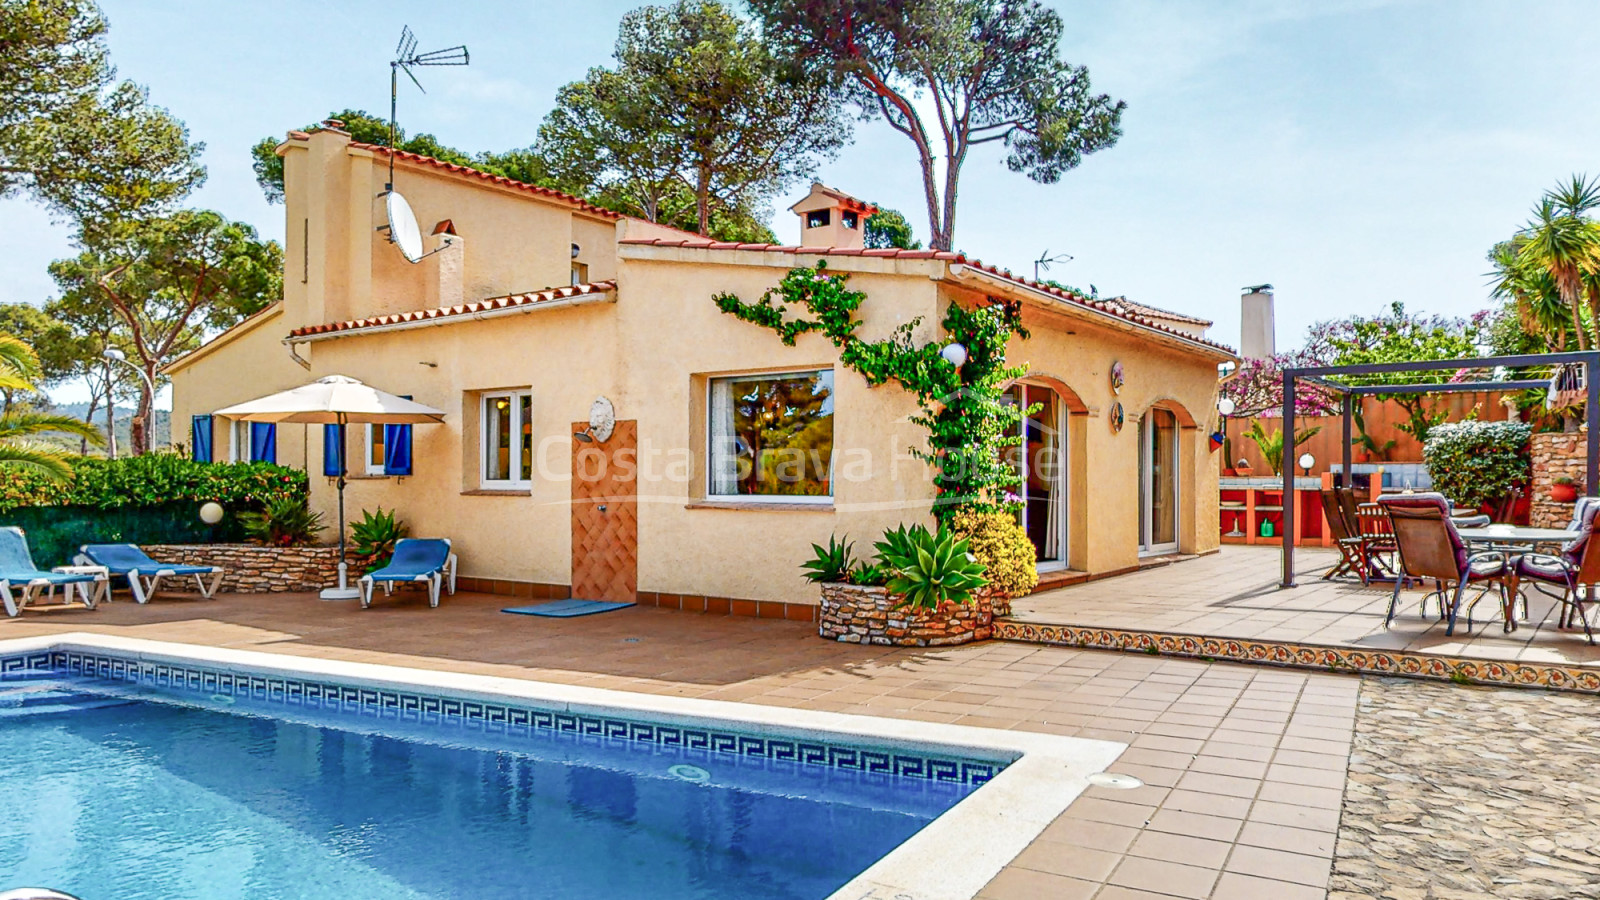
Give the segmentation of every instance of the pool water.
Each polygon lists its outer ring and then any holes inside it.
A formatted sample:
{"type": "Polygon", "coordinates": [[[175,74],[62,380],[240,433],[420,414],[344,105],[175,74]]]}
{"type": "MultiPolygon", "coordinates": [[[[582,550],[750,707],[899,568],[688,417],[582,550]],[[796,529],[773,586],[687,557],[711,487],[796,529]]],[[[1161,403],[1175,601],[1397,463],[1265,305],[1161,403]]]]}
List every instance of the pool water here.
{"type": "Polygon", "coordinates": [[[55,680],[0,684],[0,887],[50,887],[89,900],[268,898],[407,900],[411,898],[824,898],[975,788],[906,778],[660,747],[634,741],[551,733],[511,736],[449,734],[428,726],[348,720],[336,713],[254,708],[247,700],[222,697],[195,705],[159,697],[141,687],[62,676],[55,680]]]}

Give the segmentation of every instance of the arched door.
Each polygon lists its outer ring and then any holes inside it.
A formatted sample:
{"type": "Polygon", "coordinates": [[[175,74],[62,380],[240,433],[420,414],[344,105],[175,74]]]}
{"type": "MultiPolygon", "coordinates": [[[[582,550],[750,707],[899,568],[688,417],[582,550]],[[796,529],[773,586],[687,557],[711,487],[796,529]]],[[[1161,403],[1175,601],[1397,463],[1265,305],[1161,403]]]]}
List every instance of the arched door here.
{"type": "Polygon", "coordinates": [[[1022,505],[1020,520],[1035,550],[1037,565],[1041,571],[1066,568],[1068,564],[1067,466],[1065,433],[1067,411],[1059,394],[1048,386],[1019,381],[1009,389],[1007,400],[1026,410],[1036,405],[1038,409],[1025,417],[1018,426],[1021,443],[1008,452],[1021,480],[1018,492],[1022,505]]]}
{"type": "Polygon", "coordinates": [[[1177,552],[1179,480],[1178,451],[1179,423],[1176,415],[1170,410],[1154,406],[1141,419],[1138,426],[1139,468],[1139,552],[1145,555],[1177,552]]]}

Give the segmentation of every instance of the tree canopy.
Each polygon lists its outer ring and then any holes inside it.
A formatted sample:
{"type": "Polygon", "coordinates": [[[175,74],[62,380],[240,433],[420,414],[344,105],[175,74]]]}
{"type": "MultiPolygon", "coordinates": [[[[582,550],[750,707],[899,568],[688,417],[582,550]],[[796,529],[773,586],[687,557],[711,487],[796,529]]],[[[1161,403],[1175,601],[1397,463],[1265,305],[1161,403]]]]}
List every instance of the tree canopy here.
{"type": "MultiPolygon", "coordinates": [[[[89,237],[78,257],[56,261],[49,266],[62,294],[50,307],[62,314],[94,320],[108,310],[114,317],[129,357],[154,383],[159,381],[162,366],[199,345],[207,329],[225,328],[281,297],[282,249],[276,242],[259,240],[253,227],[229,220],[210,210],[186,210],[144,221],[138,230],[104,239],[89,237]]],[[[141,387],[138,415],[148,423],[153,397],[148,387],[141,387]]],[[[147,434],[141,428],[134,432],[134,452],[148,450],[147,434]]]]}
{"type": "MultiPolygon", "coordinates": [[[[394,144],[398,149],[431,157],[455,164],[468,166],[518,180],[543,185],[538,169],[529,165],[530,161],[514,153],[498,157],[491,154],[475,156],[443,144],[432,134],[423,133],[408,138],[403,129],[396,127],[394,144]]],[[[264,137],[251,148],[252,165],[257,181],[270,203],[283,203],[284,178],[283,161],[274,151],[282,138],[264,137]]],[[[381,146],[390,146],[389,120],[362,110],[347,109],[327,115],[324,120],[338,120],[354,141],[381,146]]]]}
{"type": "Polygon", "coordinates": [[[1007,147],[1006,166],[1040,183],[1054,183],[1090,153],[1112,146],[1120,136],[1124,103],[1092,91],[1088,71],[1059,57],[1063,23],[1055,11],[1029,0],[749,0],[768,40],[801,69],[827,76],[868,115],[878,115],[913,142],[922,174],[932,248],[949,251],[953,245],[960,172],[971,149],[997,141],[1007,147]],[[919,107],[933,107],[936,133],[925,122],[919,107]]]}
{"type": "Polygon", "coordinates": [[[718,214],[730,223],[760,221],[773,195],[814,171],[819,161],[833,156],[849,137],[849,127],[823,74],[781,64],[749,23],[717,0],[678,0],[668,6],[646,6],[623,16],[615,48],[616,68],[593,67],[584,80],[561,88],[555,107],[541,126],[535,150],[556,180],[611,206],[644,218],[713,235],[718,214]]]}
{"type": "Polygon", "coordinates": [[[89,229],[167,209],[204,181],[205,171],[197,159],[204,145],[189,142],[185,125],[166,111],[150,104],[146,90],[131,82],[116,83],[105,42],[107,23],[92,0],[0,0],[0,196],[28,194],[89,229]]]}
{"type": "Polygon", "coordinates": [[[902,213],[897,210],[880,207],[878,211],[866,219],[863,233],[864,245],[870,249],[921,249],[921,242],[915,239],[912,226],[902,213]]]}

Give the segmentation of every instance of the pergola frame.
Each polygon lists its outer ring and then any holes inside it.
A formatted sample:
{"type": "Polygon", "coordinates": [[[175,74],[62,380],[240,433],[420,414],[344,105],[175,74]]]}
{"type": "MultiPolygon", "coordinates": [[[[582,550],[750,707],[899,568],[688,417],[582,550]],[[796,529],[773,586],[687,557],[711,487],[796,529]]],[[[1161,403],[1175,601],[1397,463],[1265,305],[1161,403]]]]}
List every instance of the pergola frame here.
{"type": "Polygon", "coordinates": [[[1342,415],[1342,470],[1347,488],[1351,484],[1353,407],[1358,397],[1375,394],[1414,394],[1529,389],[1549,386],[1549,379],[1483,379],[1445,384],[1345,385],[1328,379],[1332,377],[1474,369],[1490,369],[1582,363],[1586,366],[1585,379],[1586,464],[1585,495],[1597,497],[1597,475],[1600,471],[1600,351],[1571,352],[1491,357],[1468,359],[1283,369],[1283,471],[1282,588],[1295,588],[1294,567],[1295,504],[1292,500],[1294,488],[1296,388],[1301,380],[1341,394],[1342,415]]]}

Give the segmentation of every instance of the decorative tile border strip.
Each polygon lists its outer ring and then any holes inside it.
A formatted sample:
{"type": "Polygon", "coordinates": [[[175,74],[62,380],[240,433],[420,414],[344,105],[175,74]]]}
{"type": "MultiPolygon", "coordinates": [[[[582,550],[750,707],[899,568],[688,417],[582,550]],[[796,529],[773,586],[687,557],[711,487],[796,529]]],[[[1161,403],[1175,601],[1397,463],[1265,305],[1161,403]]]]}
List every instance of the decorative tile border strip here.
{"type": "Polygon", "coordinates": [[[1200,659],[1312,669],[1359,674],[1420,678],[1470,684],[1540,688],[1600,695],[1600,669],[1479,659],[1421,653],[1399,652],[1303,643],[1235,639],[1082,626],[1026,623],[1003,618],[995,622],[994,638],[999,639],[1070,647],[1144,653],[1200,659]]]}
{"type": "Polygon", "coordinates": [[[721,753],[865,773],[923,779],[935,783],[979,786],[991,780],[1006,764],[984,760],[893,751],[885,749],[555,711],[504,703],[399,690],[388,690],[144,660],[111,655],[59,650],[0,659],[0,672],[29,667],[47,667],[79,675],[214,696],[221,695],[293,707],[324,710],[414,724],[461,726],[498,734],[524,734],[535,731],[562,732],[578,736],[635,741],[684,750],[721,753]]]}

